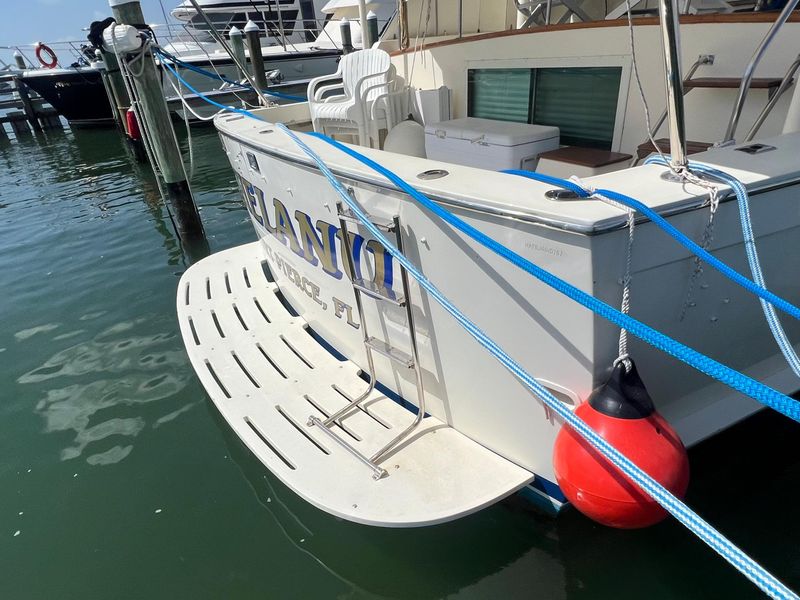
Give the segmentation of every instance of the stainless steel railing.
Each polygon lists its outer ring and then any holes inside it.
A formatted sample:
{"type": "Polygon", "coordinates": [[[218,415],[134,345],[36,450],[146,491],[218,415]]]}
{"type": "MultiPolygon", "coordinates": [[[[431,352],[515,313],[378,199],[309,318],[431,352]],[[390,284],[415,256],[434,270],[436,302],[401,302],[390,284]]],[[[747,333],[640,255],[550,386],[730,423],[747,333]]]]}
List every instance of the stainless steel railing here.
{"type": "Polygon", "coordinates": [[[790,66],[780,84],[778,88],[772,93],[767,104],[756,119],[750,130],[744,138],[744,142],[748,142],[752,140],[783,94],[790,86],[793,82],[794,76],[800,67],[800,55],[798,55],[794,62],[790,66]]]}
{"type": "Polygon", "coordinates": [[[737,97],[723,140],[720,145],[727,145],[735,142],[735,134],[748,92],[756,69],[763,56],[775,37],[796,7],[800,0],[789,0],[756,49],[747,65],[743,74],[737,97]]]}

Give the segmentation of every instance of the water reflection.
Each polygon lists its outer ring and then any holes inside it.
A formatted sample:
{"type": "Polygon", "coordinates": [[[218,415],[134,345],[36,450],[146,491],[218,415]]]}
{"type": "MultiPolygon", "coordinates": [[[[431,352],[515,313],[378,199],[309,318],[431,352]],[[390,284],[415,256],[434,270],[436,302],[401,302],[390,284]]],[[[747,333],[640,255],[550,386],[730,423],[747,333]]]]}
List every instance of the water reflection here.
{"type": "MultiPolygon", "coordinates": [[[[350,523],[328,515],[306,503],[274,477],[238,439],[209,400],[208,407],[225,438],[227,447],[270,519],[274,519],[286,543],[304,553],[320,567],[350,587],[356,597],[423,598],[463,597],[470,598],[527,597],[552,599],[639,598],[659,599],[688,598],[760,598],[758,590],[676,521],[669,519],[654,527],[635,531],[609,529],[592,522],[570,508],[554,519],[539,513],[517,495],[467,518],[434,527],[403,530],[381,529],[350,523]]],[[[770,548],[767,566],[787,582],[793,579],[797,524],[787,524],[782,513],[757,510],[764,497],[795,496],[800,459],[794,454],[774,459],[799,434],[800,427],[777,414],[765,412],[696,447],[691,453],[696,484],[690,488],[688,502],[747,549],[770,548]],[[742,486],[742,468],[755,473],[769,463],[769,484],[742,486]],[[755,447],[744,463],[726,461],[732,448],[755,447]]]]}
{"type": "Polygon", "coordinates": [[[273,476],[244,446],[209,401],[208,408],[222,431],[231,456],[239,467],[264,508],[265,516],[274,520],[284,538],[282,542],[291,545],[353,590],[355,597],[410,598],[441,598],[458,595],[486,598],[495,597],[494,593],[517,591],[529,595],[531,583],[536,582],[537,597],[555,599],[564,596],[563,568],[557,561],[556,521],[534,511],[524,502],[514,499],[454,522],[431,527],[408,529],[385,529],[354,524],[324,513],[301,499],[273,476]]]}
{"type": "MultiPolygon", "coordinates": [[[[86,460],[91,465],[106,465],[122,461],[133,449],[132,441],[147,424],[147,419],[136,411],[134,407],[167,399],[179,393],[186,386],[188,379],[183,352],[174,349],[174,333],[136,334],[146,322],[155,319],[154,315],[115,324],[97,333],[91,340],[75,344],[53,354],[44,363],[20,376],[16,382],[25,385],[37,384],[44,389],[44,396],[36,405],[36,412],[43,416],[46,433],[73,431],[74,436],[60,454],[61,460],[73,460],[87,453],[86,460]],[[108,448],[107,439],[126,442],[108,448]]],[[[155,419],[154,426],[170,421],[185,411],[186,407],[155,419]]],[[[16,333],[18,340],[25,339],[48,327],[41,326],[16,333]]],[[[83,329],[66,335],[79,335],[83,329]]]]}

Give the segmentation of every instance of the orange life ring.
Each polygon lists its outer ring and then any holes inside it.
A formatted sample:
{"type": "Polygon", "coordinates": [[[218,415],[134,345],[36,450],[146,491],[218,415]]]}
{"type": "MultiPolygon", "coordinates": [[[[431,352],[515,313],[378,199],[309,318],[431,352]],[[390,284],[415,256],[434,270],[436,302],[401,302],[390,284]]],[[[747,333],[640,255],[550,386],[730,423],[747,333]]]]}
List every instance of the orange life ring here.
{"type": "Polygon", "coordinates": [[[36,57],[43,67],[51,69],[56,67],[58,63],[57,57],[54,51],[50,47],[43,43],[40,42],[36,44],[35,53],[36,57]],[[51,61],[46,61],[42,56],[43,53],[47,53],[51,61]]]}

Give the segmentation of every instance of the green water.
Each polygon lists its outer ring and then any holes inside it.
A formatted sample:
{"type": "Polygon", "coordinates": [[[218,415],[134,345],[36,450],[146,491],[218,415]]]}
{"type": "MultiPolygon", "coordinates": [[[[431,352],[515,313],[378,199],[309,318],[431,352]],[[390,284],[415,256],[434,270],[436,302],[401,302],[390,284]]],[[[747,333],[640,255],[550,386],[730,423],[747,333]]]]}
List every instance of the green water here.
{"type": "MultiPolygon", "coordinates": [[[[420,530],[379,530],[339,521],[305,504],[269,475],[241,446],[210,405],[184,354],[175,317],[175,285],[187,265],[152,181],[130,158],[115,130],[58,132],[0,144],[0,558],[0,599],[17,599],[484,598],[759,598],[758,592],[745,579],[672,520],[645,531],[624,532],[602,528],[569,509],[554,520],[513,499],[454,523],[420,530]]],[[[800,526],[793,510],[800,491],[799,428],[774,415],[762,414],[692,451],[693,480],[687,501],[794,589],[800,589],[800,526]]],[[[255,239],[215,133],[198,130],[194,188],[213,252],[255,239]]]]}

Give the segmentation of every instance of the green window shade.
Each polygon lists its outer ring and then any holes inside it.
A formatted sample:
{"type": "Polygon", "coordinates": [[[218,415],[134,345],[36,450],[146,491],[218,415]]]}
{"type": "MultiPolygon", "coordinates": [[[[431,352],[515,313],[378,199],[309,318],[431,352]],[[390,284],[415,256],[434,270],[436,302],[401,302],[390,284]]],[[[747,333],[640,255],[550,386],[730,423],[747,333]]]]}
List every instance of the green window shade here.
{"type": "Polygon", "coordinates": [[[532,123],[559,127],[561,145],[567,145],[611,149],[616,115],[621,75],[621,67],[571,67],[537,69],[532,123]]]}
{"type": "Polygon", "coordinates": [[[530,102],[532,82],[532,69],[477,69],[468,71],[468,116],[498,120],[528,123],[530,118],[530,102]]]}

